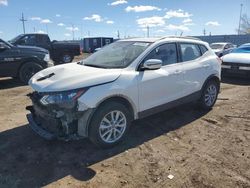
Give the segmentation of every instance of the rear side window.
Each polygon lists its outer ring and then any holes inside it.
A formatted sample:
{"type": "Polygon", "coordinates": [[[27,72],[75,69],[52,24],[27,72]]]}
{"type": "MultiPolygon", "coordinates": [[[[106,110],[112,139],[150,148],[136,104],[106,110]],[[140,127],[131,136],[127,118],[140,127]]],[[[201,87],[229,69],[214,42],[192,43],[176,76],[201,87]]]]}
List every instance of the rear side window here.
{"type": "Polygon", "coordinates": [[[163,64],[162,63],[163,67],[165,65],[173,64],[178,62],[177,59],[177,55],[176,44],[174,43],[168,43],[155,48],[154,50],[150,52],[150,54],[146,57],[145,61],[149,59],[157,59],[162,60],[163,64]]]}
{"type": "Polygon", "coordinates": [[[199,45],[202,55],[206,53],[208,50],[204,45],[199,45]]]}
{"type": "Polygon", "coordinates": [[[180,49],[181,47],[180,51],[181,50],[182,61],[189,61],[194,60],[200,57],[201,55],[200,49],[199,49],[198,45],[194,44],[184,43],[180,43],[180,49]]]}
{"type": "Polygon", "coordinates": [[[49,40],[47,36],[43,35],[37,35],[37,39],[40,44],[48,44],[49,42],[49,40]]]}

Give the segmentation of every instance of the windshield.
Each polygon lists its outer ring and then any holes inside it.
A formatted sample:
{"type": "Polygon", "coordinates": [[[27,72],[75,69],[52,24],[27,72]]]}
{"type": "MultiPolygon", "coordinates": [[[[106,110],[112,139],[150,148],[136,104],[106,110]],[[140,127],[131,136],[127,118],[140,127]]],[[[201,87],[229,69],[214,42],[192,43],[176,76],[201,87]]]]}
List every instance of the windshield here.
{"type": "Polygon", "coordinates": [[[83,60],[81,64],[88,66],[98,67],[103,68],[124,68],[126,67],[134,61],[150,44],[151,43],[145,42],[136,42],[126,41],[122,41],[120,42],[116,42],[109,45],[101,49],[87,58],[83,60]]]}
{"type": "Polygon", "coordinates": [[[231,53],[250,53],[250,46],[244,46],[233,50],[232,51],[231,53]]]}
{"type": "Polygon", "coordinates": [[[18,36],[14,38],[9,41],[10,43],[14,43],[20,39],[20,38],[24,36],[23,34],[19,35],[18,36]]]}
{"type": "Polygon", "coordinates": [[[224,47],[224,45],[222,44],[212,44],[209,46],[213,49],[223,49],[224,47]]]}
{"type": "Polygon", "coordinates": [[[12,47],[14,46],[10,43],[6,41],[4,41],[1,39],[0,38],[0,42],[2,42],[6,44],[7,46],[12,47]]]}

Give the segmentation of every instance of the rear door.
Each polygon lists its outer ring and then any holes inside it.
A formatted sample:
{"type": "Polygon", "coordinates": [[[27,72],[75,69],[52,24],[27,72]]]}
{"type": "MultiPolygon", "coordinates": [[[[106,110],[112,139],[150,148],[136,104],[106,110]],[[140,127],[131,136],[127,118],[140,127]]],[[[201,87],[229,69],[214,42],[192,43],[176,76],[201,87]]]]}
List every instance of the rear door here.
{"type": "Polygon", "coordinates": [[[183,92],[185,96],[187,96],[196,92],[200,90],[205,80],[208,76],[209,72],[208,70],[211,68],[208,59],[208,53],[206,56],[206,51],[207,51],[206,47],[202,45],[202,49],[198,44],[190,43],[179,43],[179,51],[181,55],[181,59],[183,68],[184,75],[183,86],[183,92]]]}
{"type": "Polygon", "coordinates": [[[163,61],[163,64],[161,68],[157,70],[149,70],[141,71],[138,76],[139,101],[139,107],[141,112],[151,109],[152,110],[157,111],[158,107],[162,109],[158,110],[160,111],[165,108],[164,104],[180,98],[183,94],[182,93],[183,77],[182,68],[179,62],[177,52],[177,48],[176,43],[168,43],[157,47],[149,53],[142,63],[149,59],[159,59],[163,61]],[[157,109],[153,108],[157,107],[157,109]]]}

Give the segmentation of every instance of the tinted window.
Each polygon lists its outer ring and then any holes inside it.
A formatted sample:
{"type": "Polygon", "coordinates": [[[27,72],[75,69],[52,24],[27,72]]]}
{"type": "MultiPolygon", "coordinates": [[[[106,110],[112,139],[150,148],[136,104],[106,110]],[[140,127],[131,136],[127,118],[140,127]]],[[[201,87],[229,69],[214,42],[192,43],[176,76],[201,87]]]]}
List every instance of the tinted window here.
{"type": "Polygon", "coordinates": [[[40,44],[48,44],[49,42],[49,40],[47,36],[43,35],[37,35],[37,39],[40,44]]]}
{"type": "Polygon", "coordinates": [[[36,43],[36,39],[35,36],[32,36],[28,35],[24,37],[21,39],[21,44],[32,45],[34,45],[36,43]]]}
{"type": "Polygon", "coordinates": [[[182,59],[182,61],[189,61],[199,58],[201,55],[200,49],[199,49],[198,45],[194,44],[188,44],[184,43],[186,44],[180,44],[182,59]]]}
{"type": "Polygon", "coordinates": [[[200,49],[202,54],[206,53],[208,50],[204,45],[200,45],[200,49]]]}
{"type": "Polygon", "coordinates": [[[168,43],[170,44],[165,44],[160,46],[156,48],[152,51],[150,53],[146,58],[145,60],[152,59],[157,59],[162,60],[163,64],[163,66],[166,65],[177,63],[177,57],[176,44],[172,43],[168,43]]]}

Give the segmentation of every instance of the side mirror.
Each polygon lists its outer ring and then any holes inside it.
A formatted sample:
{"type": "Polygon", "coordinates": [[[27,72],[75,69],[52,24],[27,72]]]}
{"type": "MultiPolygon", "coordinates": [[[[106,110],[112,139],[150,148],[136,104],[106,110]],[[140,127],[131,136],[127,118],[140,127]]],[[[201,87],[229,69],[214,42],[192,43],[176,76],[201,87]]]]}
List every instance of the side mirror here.
{"type": "Polygon", "coordinates": [[[143,64],[141,68],[143,70],[156,70],[161,68],[163,62],[161,61],[163,60],[155,59],[148,59],[150,60],[146,60],[143,64]]]}
{"type": "Polygon", "coordinates": [[[4,51],[4,50],[8,49],[8,45],[7,47],[4,43],[0,43],[0,51],[4,51]]]}

